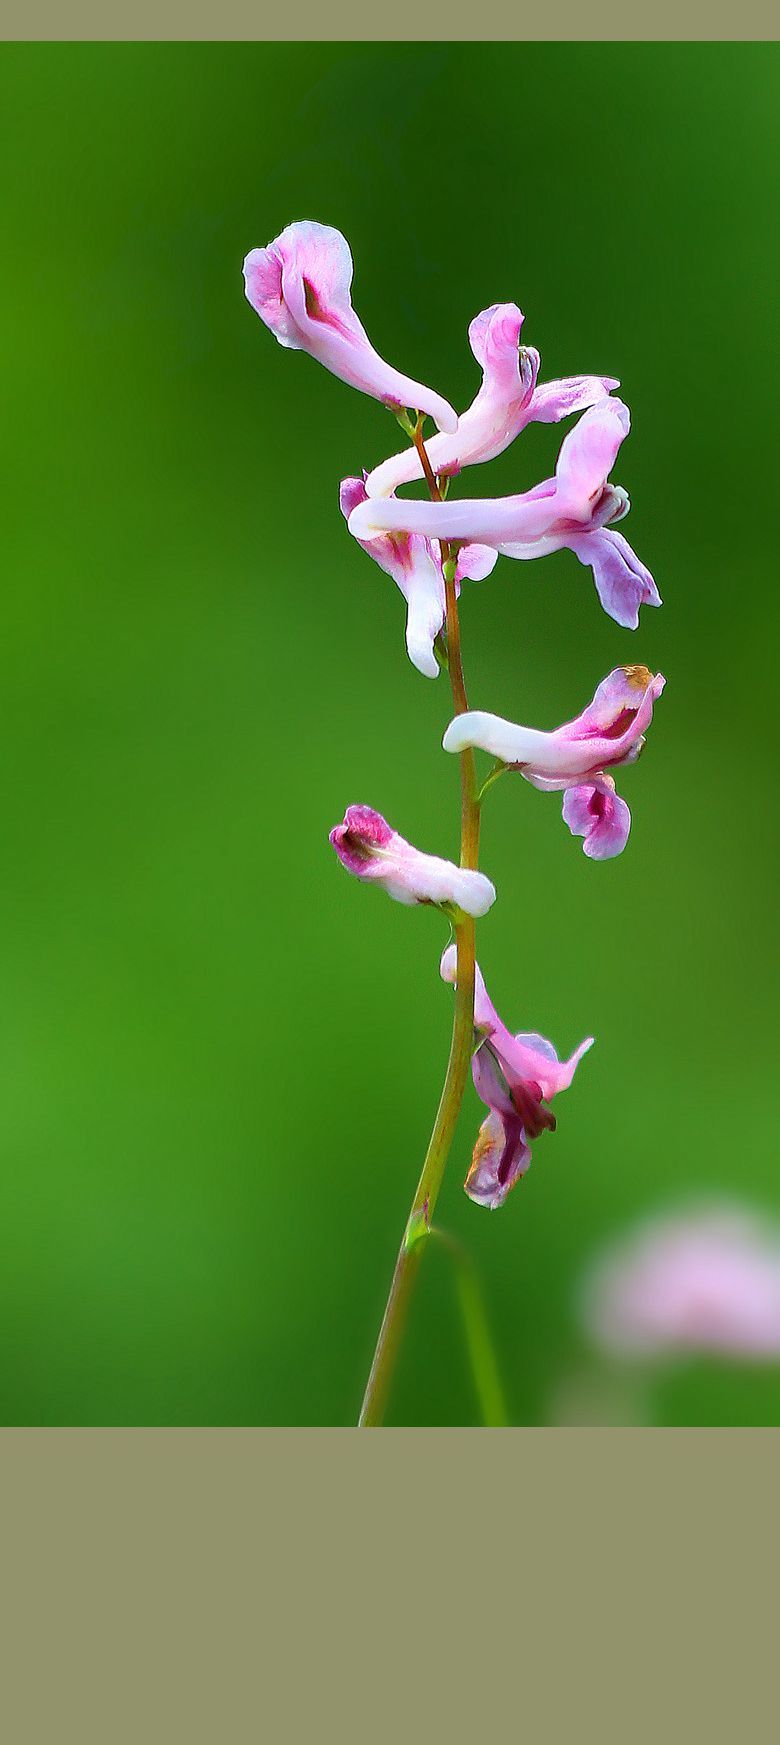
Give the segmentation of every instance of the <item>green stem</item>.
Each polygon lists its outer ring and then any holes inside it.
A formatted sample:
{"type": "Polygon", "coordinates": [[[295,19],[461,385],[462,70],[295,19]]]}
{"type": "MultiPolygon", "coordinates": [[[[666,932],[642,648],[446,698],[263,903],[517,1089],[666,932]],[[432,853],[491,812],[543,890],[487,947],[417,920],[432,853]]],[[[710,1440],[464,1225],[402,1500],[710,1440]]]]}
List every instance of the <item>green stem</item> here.
{"type": "MultiPolygon", "coordinates": [[[[359,1418],[360,1427],[381,1426],[407,1317],[409,1302],[436,1204],[467,1081],[472,1052],[475,973],[475,924],[473,918],[461,914],[455,924],[457,964],[452,1038],[446,1076],[425,1160],[402,1238],[359,1418]]],[[[445,584],[448,669],[456,713],[466,712],[468,705],[462,667],[459,622],[455,589],[455,559],[443,541],[441,551],[445,584]]],[[[474,869],[478,866],[480,816],[473,750],[460,754],[461,798],[461,866],[474,869]]],[[[438,486],[425,453],[419,419],[415,439],[432,496],[439,499],[438,486]]]]}
{"type": "Polygon", "coordinates": [[[485,795],[502,774],[506,772],[509,766],[499,759],[497,759],[491,769],[479,790],[478,797],[479,802],[481,803],[485,795]]]}
{"type": "Polygon", "coordinates": [[[492,1427],[507,1427],[510,1421],[483,1296],[474,1262],[463,1245],[448,1233],[437,1227],[432,1233],[447,1247],[455,1263],[457,1288],[472,1373],[483,1424],[492,1427]]]}
{"type": "Polygon", "coordinates": [[[390,1386],[404,1330],[411,1291],[417,1275],[455,1129],[469,1070],[473,1038],[474,922],[465,920],[457,925],[458,972],[452,1038],[446,1076],[429,1145],[401,1243],[359,1419],[360,1426],[377,1426],[383,1422],[390,1386]]]}

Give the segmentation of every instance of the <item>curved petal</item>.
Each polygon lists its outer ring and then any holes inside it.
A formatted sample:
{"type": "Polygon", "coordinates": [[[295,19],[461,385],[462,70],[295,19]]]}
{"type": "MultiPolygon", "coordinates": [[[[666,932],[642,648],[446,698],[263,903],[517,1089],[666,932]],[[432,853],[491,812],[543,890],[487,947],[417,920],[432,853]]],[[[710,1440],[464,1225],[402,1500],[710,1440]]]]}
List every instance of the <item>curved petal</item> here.
{"type": "Polygon", "coordinates": [[[526,1140],[522,1124],[518,1118],[504,1118],[491,1110],[480,1128],[464,1186],[465,1193],[476,1203],[495,1211],[501,1206],[514,1185],[526,1173],[531,1161],[531,1152],[526,1140]]]}
{"type": "Polygon", "coordinates": [[[469,711],[455,717],[447,727],[442,742],[444,751],[457,754],[470,747],[481,749],[508,765],[542,767],[553,735],[516,724],[496,715],[482,711],[469,711]]]}
{"type": "MultiPolygon", "coordinates": [[[[434,642],[444,622],[446,607],[444,583],[440,565],[429,542],[421,537],[381,535],[374,539],[356,541],[395,582],[407,603],[406,645],[410,660],[424,676],[437,678],[439,669],[434,650],[434,642]]],[[[348,521],[354,509],[366,500],[365,486],[360,478],[347,478],[340,485],[340,507],[348,521]]]]}
{"type": "Polygon", "coordinates": [[[598,686],[591,702],[578,717],[558,730],[560,734],[572,738],[589,737],[600,744],[605,741],[614,745],[622,739],[622,725],[630,726],[633,734],[644,733],[652,719],[653,705],[666,686],[663,674],[654,675],[644,665],[630,664],[612,670],[598,686]],[[630,723],[624,721],[627,715],[634,717],[630,723]]]}
{"type": "Polygon", "coordinates": [[[559,379],[536,385],[529,409],[529,421],[548,423],[557,422],[570,415],[584,411],[606,399],[612,391],[620,386],[619,379],[588,375],[559,379]]]}
{"type": "Polygon", "coordinates": [[[624,628],[637,629],[641,605],[660,606],[662,602],[652,576],[636,556],[626,539],[616,531],[602,528],[568,538],[568,543],[582,564],[592,569],[596,588],[601,604],[609,616],[624,628]]]}
{"type": "Polygon", "coordinates": [[[500,1058],[510,1089],[514,1092],[516,1084],[530,1084],[536,1087],[544,1100],[549,1101],[560,1092],[569,1088],[580,1060],[593,1045],[594,1037],[586,1038],[566,1061],[559,1060],[553,1045],[534,1033],[518,1033],[502,1045],[500,1058]]]}
{"type": "Polygon", "coordinates": [[[407,603],[406,647],[411,663],[425,676],[436,678],[440,672],[434,648],[435,641],[444,624],[446,613],[445,587],[441,572],[428,553],[422,553],[409,572],[402,587],[407,603]]]}
{"type": "MultiPolygon", "coordinates": [[[[552,1044],[536,1033],[511,1033],[500,1018],[488,996],[483,977],[477,964],[475,986],[475,1028],[488,1039],[475,1053],[472,1065],[474,1081],[480,1095],[490,1087],[490,1095],[483,1098],[493,1106],[502,1107],[497,1086],[496,1064],[503,1074],[516,1111],[519,1093],[521,1099],[531,1089],[536,1102],[540,1097],[547,1100],[571,1084],[578,1062],[593,1044],[594,1037],[586,1038],[567,1061],[560,1061],[552,1044]]],[[[457,948],[453,943],[443,953],[440,965],[441,978],[454,985],[457,979],[457,948]]]]}
{"type": "Polygon", "coordinates": [[[564,438],[556,467],[557,494],[561,513],[576,520],[588,520],[594,502],[603,491],[620,447],[630,428],[630,416],[627,407],[619,400],[607,399],[584,413],[572,431],[564,438]]]}
{"type": "Polygon", "coordinates": [[[600,860],[616,857],[625,849],[631,826],[630,809],[624,800],[616,794],[613,782],[607,776],[592,783],[570,788],[564,795],[562,812],[564,821],[573,834],[584,837],[583,852],[590,858],[600,860]]]}
{"type": "Polygon", "coordinates": [[[457,582],[467,579],[478,581],[486,578],[493,570],[498,560],[498,552],[489,546],[476,544],[465,544],[460,547],[457,558],[455,578],[457,582]]]}
{"type": "Polygon", "coordinates": [[[438,503],[396,498],[372,498],[356,507],[349,518],[350,531],[361,541],[371,539],[382,533],[415,533],[431,538],[474,543],[504,550],[509,542],[532,541],[556,529],[557,511],[554,481],[548,481],[528,493],[496,499],[454,499],[438,503]]]}
{"type": "Polygon", "coordinates": [[[458,418],[450,404],[438,394],[388,365],[375,350],[351,305],[352,257],[345,237],[335,228],[308,220],[290,224],[266,249],[251,249],[244,262],[245,291],[252,306],[282,345],[307,351],[343,381],[393,407],[410,407],[430,414],[442,430],[455,432],[458,418]]]}
{"type": "MultiPolygon", "coordinates": [[[[487,994],[484,980],[478,964],[475,964],[475,991],[474,1014],[475,1029],[491,1034],[496,1027],[501,1027],[501,1022],[487,994]]],[[[454,986],[457,980],[457,946],[453,942],[444,950],[440,963],[440,973],[443,980],[454,986]]]]}

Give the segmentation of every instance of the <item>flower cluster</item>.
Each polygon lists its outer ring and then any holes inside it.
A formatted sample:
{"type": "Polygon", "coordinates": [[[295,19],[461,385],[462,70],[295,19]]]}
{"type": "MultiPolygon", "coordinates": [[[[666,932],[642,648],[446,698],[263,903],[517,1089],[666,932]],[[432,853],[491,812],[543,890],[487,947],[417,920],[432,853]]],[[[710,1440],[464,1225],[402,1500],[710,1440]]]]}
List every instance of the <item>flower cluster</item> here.
{"type": "MultiPolygon", "coordinates": [[[[622,627],[637,628],[641,606],[661,604],[653,578],[616,526],[630,509],[628,495],[610,476],[631,424],[615,378],[590,374],[542,383],[539,353],[520,342],[524,317],[515,303],[491,305],[472,320],[467,338],[483,378],[472,404],[458,416],[444,397],[387,364],[375,349],[351,304],[352,257],[340,232],[315,222],[291,223],[269,247],[251,250],[244,264],[246,296],[282,346],[307,352],[343,381],[388,406],[411,439],[407,447],[364,474],[341,482],[340,507],[351,535],[395,583],[405,602],[408,658],[423,675],[435,678],[449,659],[452,608],[465,584],[488,577],[501,555],[526,561],[566,548],[591,572],[602,608],[622,627]],[[554,475],[525,492],[500,498],[449,495],[450,484],[463,471],[501,455],[530,422],[557,423],[576,414],[578,420],[562,440],[554,475]],[[426,480],[430,502],[396,495],[402,487],[426,480]],[[424,416],[433,418],[438,432],[423,441],[424,416]]],[[[469,759],[480,749],[497,760],[492,774],[517,770],[534,788],[562,793],[564,821],[592,860],[611,858],[624,850],[630,829],[629,807],[616,791],[613,772],[638,757],[665,679],[640,665],[625,665],[609,673],[579,716],[552,731],[523,726],[456,701],[458,711],[444,733],[444,750],[469,759]]],[[[531,1140],[556,1124],[548,1103],[570,1084],[589,1038],[563,1063],[543,1036],[509,1033],[494,1009],[471,957],[471,976],[475,975],[473,1081],[488,1112],[477,1140],[465,1190],[477,1202],[495,1209],[529,1166],[531,1140]]],[[[359,879],[380,885],[398,902],[438,906],[455,926],[485,914],[495,899],[494,885],[472,864],[457,865],[415,849],[371,807],[352,804],[329,838],[343,866],[359,879]]],[[[457,986],[460,973],[459,947],[451,945],[442,958],[441,977],[457,986]]]]}

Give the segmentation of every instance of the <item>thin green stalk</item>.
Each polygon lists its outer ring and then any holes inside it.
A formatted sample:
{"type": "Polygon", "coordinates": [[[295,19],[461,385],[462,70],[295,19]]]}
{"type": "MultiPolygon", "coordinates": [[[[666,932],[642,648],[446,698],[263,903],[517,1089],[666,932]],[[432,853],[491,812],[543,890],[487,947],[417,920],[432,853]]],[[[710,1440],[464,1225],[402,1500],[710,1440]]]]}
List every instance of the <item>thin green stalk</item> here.
{"type": "Polygon", "coordinates": [[[453,1030],[447,1071],[432,1134],[400,1247],[359,1419],[361,1427],[377,1426],[383,1422],[391,1382],[405,1326],[410,1296],[420,1263],[454,1133],[470,1066],[473,1034],[474,954],[474,922],[464,922],[456,927],[458,969],[453,1030]]]}
{"type": "MultiPolygon", "coordinates": [[[[452,1038],[446,1076],[425,1160],[402,1238],[359,1419],[360,1427],[378,1426],[383,1422],[390,1386],[406,1322],[408,1308],[447,1161],[468,1076],[472,1050],[475,973],[475,924],[473,918],[461,914],[455,925],[457,964],[452,1038]]],[[[460,714],[468,709],[460,646],[460,631],[455,588],[455,562],[448,547],[442,542],[442,564],[445,582],[447,661],[455,711],[460,714]]],[[[460,756],[461,796],[461,866],[477,870],[480,816],[473,750],[465,750],[460,756]]],[[[422,421],[418,420],[414,436],[432,498],[440,501],[440,492],[422,441],[422,421]]]]}
{"type": "Polygon", "coordinates": [[[456,1272],[456,1284],[475,1389],[483,1424],[492,1427],[506,1427],[510,1421],[491,1332],[477,1270],[471,1257],[463,1245],[447,1232],[437,1227],[432,1233],[445,1245],[454,1260],[456,1272]]]}

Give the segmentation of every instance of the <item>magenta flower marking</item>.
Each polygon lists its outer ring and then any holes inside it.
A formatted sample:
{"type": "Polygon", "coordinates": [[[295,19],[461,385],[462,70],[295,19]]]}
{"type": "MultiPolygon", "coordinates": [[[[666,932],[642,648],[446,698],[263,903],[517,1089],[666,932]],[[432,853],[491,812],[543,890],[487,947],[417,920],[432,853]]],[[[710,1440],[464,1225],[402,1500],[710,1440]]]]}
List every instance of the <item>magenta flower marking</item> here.
{"type": "MultiPolygon", "coordinates": [[[[506,449],[530,421],[556,422],[601,400],[620,384],[613,377],[581,376],[538,384],[539,352],[518,345],[524,315],[514,303],[494,305],[475,317],[469,328],[469,344],[484,374],[481,386],[471,406],[459,417],[457,433],[433,436],[425,445],[432,468],[439,476],[455,475],[467,466],[492,460],[506,449]]],[[[409,447],[387,460],[367,476],[366,489],[370,498],[392,495],[402,485],[424,477],[419,455],[415,447],[409,447]]]]}
{"type": "Polygon", "coordinates": [[[613,1355],[657,1357],[710,1352],[733,1358],[760,1360],[780,1358],[780,1230],[739,1207],[710,1205],[650,1221],[605,1254],[592,1268],[583,1292],[583,1319],[592,1340],[613,1355]]]}
{"type": "Polygon", "coordinates": [[[283,346],[308,352],[337,377],[395,409],[410,408],[431,414],[440,429],[451,433],[457,429],[457,415],[447,401],[433,391],[396,370],[378,355],[353,309],[350,294],[353,266],[349,245],[338,230],[309,220],[291,224],[266,248],[251,250],[244,262],[245,291],[249,302],[283,346]]]}
{"type": "MultiPolygon", "coordinates": [[[[477,965],[474,1008],[475,1050],[471,1070],[477,1093],[489,1111],[478,1136],[464,1188],[469,1197],[493,1210],[501,1206],[517,1180],[527,1171],[531,1161],[530,1142],[546,1129],[554,1130],[557,1121],[547,1105],[554,1095],[570,1086],[579,1061],[595,1040],[588,1037],[567,1061],[560,1061],[552,1044],[536,1033],[511,1033],[499,1017],[487,993],[483,977],[477,965]]],[[[443,953],[440,969],[443,980],[457,983],[457,949],[451,944],[443,953]]]]}
{"type": "Polygon", "coordinates": [[[360,540],[369,540],[384,532],[408,532],[445,540],[479,542],[511,557],[528,560],[568,547],[592,572],[602,606],[622,627],[637,628],[640,605],[661,605],[655,582],[623,537],[607,525],[625,516],[630,505],[626,491],[609,484],[609,474],[631,423],[628,410],[620,400],[606,399],[586,411],[561,445],[555,476],[523,494],[496,499],[460,499],[429,503],[393,498],[370,499],[352,511],[350,530],[360,540]]]}
{"type": "MultiPolygon", "coordinates": [[[[399,533],[383,535],[371,540],[358,540],[359,544],[396,583],[407,604],[406,646],[409,657],[415,667],[425,676],[438,677],[439,667],[434,650],[434,643],[444,623],[446,607],[439,544],[420,535],[399,533]]],[[[478,580],[490,573],[497,560],[497,553],[489,547],[466,544],[459,549],[455,581],[458,594],[461,580],[467,577],[478,580]]],[[[340,489],[340,507],[348,522],[355,507],[367,499],[364,482],[356,477],[343,480],[340,489]]]]}
{"type": "Polygon", "coordinates": [[[472,917],[482,917],[495,902],[495,887],[484,874],[458,867],[453,863],[418,850],[391,828],[382,815],[367,806],[353,805],[347,808],[343,822],[331,831],[329,839],[344,867],[356,877],[379,885],[396,901],[408,905],[419,903],[450,907],[472,917]]]}
{"type": "Polygon", "coordinates": [[[447,752],[458,753],[469,747],[483,749],[508,767],[519,771],[531,784],[546,791],[564,791],[563,818],[573,834],[584,836],[584,854],[593,859],[613,858],[625,847],[631,823],[629,807],[617,794],[608,769],[636,761],[645,742],[644,735],[651,722],[654,703],[666,686],[663,675],[652,675],[644,665],[615,668],[599,686],[590,705],[576,718],[550,733],[525,727],[486,712],[472,711],[455,717],[444,734],[443,745],[447,752]]]}

